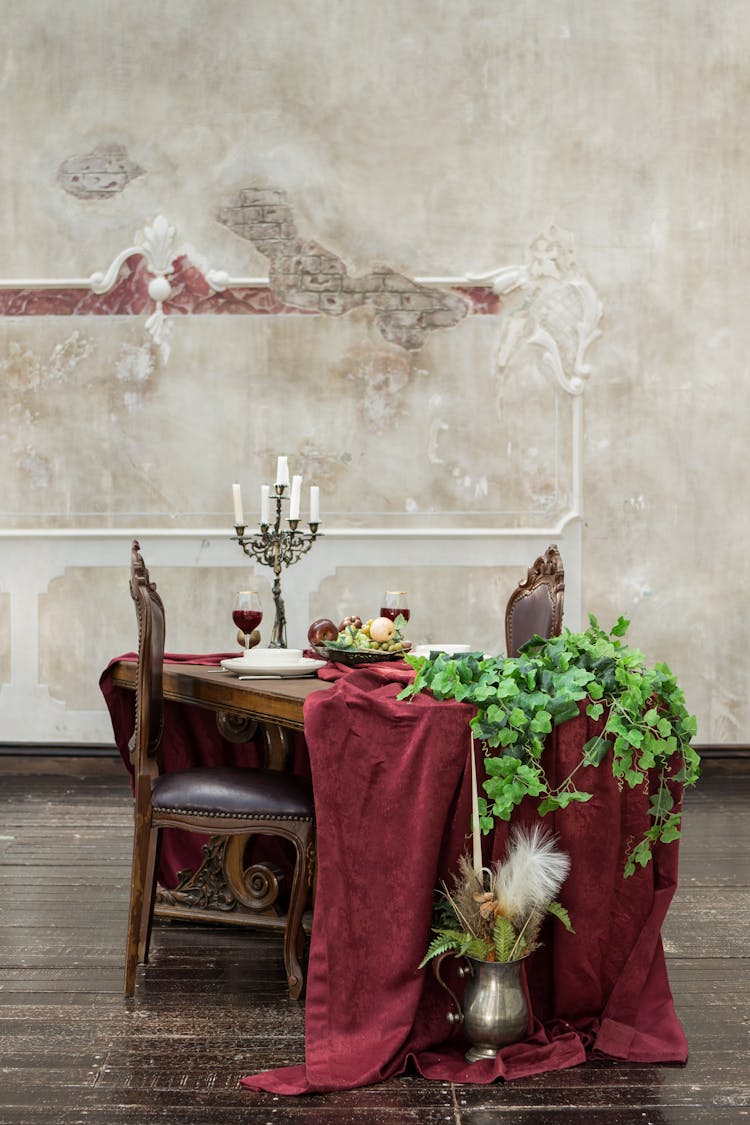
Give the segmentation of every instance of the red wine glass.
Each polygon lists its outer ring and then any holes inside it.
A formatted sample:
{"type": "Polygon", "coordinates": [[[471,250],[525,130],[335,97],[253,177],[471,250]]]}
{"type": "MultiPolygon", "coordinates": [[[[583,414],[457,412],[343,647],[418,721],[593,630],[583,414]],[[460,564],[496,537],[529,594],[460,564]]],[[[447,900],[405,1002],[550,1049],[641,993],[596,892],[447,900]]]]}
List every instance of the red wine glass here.
{"type": "Polygon", "coordinates": [[[259,595],[256,590],[243,590],[237,592],[234,597],[232,612],[232,618],[235,625],[245,636],[245,654],[249,654],[250,646],[250,638],[253,631],[258,628],[263,616],[262,608],[259,595]]]}
{"type": "Polygon", "coordinates": [[[410,610],[408,607],[408,597],[406,591],[386,590],[383,595],[381,602],[380,615],[394,621],[399,614],[403,616],[404,620],[408,622],[410,617],[410,610]]]}

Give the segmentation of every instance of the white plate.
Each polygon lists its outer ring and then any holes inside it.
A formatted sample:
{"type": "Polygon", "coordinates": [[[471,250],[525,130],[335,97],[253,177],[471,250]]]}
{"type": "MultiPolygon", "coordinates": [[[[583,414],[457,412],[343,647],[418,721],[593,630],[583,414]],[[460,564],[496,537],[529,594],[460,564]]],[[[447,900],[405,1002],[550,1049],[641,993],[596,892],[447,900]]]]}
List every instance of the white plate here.
{"type": "Polygon", "coordinates": [[[241,657],[221,660],[221,667],[240,676],[254,678],[285,678],[302,677],[312,675],[319,669],[325,667],[326,661],[304,658],[284,663],[277,658],[265,665],[255,661],[251,661],[241,657]]]}
{"type": "Polygon", "coordinates": [[[273,662],[280,662],[284,664],[298,663],[303,657],[303,649],[271,648],[256,647],[242,653],[242,658],[250,664],[257,663],[265,667],[273,662]]]}
{"type": "Polygon", "coordinates": [[[416,646],[412,651],[412,655],[429,657],[431,651],[435,651],[452,654],[461,655],[473,651],[470,645],[464,644],[438,643],[426,644],[416,646]]]}

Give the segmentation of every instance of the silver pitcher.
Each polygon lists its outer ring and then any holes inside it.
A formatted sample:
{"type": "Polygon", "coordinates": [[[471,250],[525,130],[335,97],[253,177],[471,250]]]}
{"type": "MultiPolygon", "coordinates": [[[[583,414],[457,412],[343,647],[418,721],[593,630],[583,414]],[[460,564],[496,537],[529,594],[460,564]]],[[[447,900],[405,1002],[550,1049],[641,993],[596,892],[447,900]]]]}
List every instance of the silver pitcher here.
{"type": "Polygon", "coordinates": [[[459,977],[468,978],[463,998],[463,1007],[453,991],[439,973],[443,958],[452,954],[443,954],[434,961],[434,969],[437,980],[450,993],[457,1011],[449,1011],[447,1018],[453,1024],[462,1023],[465,1034],[472,1045],[464,1056],[470,1064],[481,1059],[494,1059],[500,1048],[525,1037],[529,1020],[529,1011],[522,979],[522,964],[525,958],[508,962],[489,962],[468,957],[462,959],[467,963],[458,969],[459,977]]]}

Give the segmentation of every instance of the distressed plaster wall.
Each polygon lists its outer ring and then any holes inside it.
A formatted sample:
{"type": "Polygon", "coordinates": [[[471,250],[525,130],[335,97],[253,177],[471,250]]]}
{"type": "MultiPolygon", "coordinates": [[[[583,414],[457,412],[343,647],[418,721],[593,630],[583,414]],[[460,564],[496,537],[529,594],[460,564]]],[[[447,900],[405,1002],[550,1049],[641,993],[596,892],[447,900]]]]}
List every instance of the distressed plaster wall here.
{"type": "MultiPolygon", "coordinates": [[[[716,593],[749,555],[748,485],[742,440],[750,417],[746,299],[750,226],[743,207],[750,157],[736,139],[750,103],[746,74],[750,21],[744,0],[709,7],[698,0],[530,0],[522,5],[496,0],[225,1],[208,9],[196,1],[30,0],[6,7],[0,57],[0,281],[87,277],[108,264],[161,211],[175,224],[191,264],[248,278],[274,273],[273,258],[223,217],[244,190],[282,192],[302,247],[315,244],[336,277],[473,277],[526,259],[528,245],[550,216],[575,235],[575,259],[603,303],[602,337],[591,348],[592,373],[584,394],[583,568],[570,579],[581,585],[583,605],[609,624],[621,611],[632,618],[631,641],[678,672],[704,741],[747,741],[750,715],[742,652],[748,613],[724,611],[716,593]]],[[[419,338],[384,332],[378,303],[289,312],[278,301],[298,297],[299,272],[286,269],[252,315],[177,315],[166,362],[144,332],[146,282],[136,276],[128,301],[109,303],[107,315],[54,316],[58,297],[28,289],[0,320],[0,530],[230,526],[229,481],[242,478],[248,505],[277,451],[287,452],[322,483],[325,518],[338,526],[550,527],[571,505],[570,405],[532,346],[511,347],[506,332],[523,317],[528,290],[510,291],[488,315],[468,315],[454,287],[437,285],[454,321],[419,338]]],[[[103,557],[89,575],[46,580],[38,539],[28,538],[28,567],[3,554],[1,614],[21,589],[38,600],[40,657],[33,688],[48,683],[63,708],[101,708],[92,687],[104,652],[122,650],[129,599],[108,617],[117,569],[103,557]],[[93,648],[78,629],[85,588],[105,624],[93,648]],[[61,635],[73,649],[71,680],[49,666],[49,652],[61,635]],[[39,593],[28,585],[39,564],[39,593]]],[[[465,591],[468,621],[497,612],[515,578],[502,558],[483,586],[468,559],[436,579],[435,589],[465,591]]],[[[310,593],[309,608],[378,590],[389,566],[342,571],[310,593]]],[[[406,578],[425,611],[422,635],[440,639],[440,609],[430,600],[431,582],[415,567],[406,578]]],[[[0,617],[0,719],[17,667],[0,617]]],[[[206,586],[205,614],[218,612],[221,566],[206,586]]],[[[563,289],[552,289],[546,323],[561,326],[563,289]]],[[[188,309],[209,297],[197,281],[188,309]]],[[[192,605],[187,571],[180,601],[192,605]]],[[[214,626],[196,632],[207,645],[214,626]]]]}

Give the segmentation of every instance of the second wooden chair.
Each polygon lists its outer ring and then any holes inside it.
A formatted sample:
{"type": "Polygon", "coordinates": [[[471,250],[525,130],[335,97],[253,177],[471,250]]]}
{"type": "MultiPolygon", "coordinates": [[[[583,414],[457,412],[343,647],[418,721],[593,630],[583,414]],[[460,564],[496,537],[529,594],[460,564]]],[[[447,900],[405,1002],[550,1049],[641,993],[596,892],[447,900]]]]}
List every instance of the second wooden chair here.
{"type": "Polygon", "coordinates": [[[555,544],[548,547],[543,556],[538,557],[529,569],[526,578],[520,582],[508,600],[505,617],[506,653],[512,657],[518,656],[520,648],[535,634],[546,638],[557,635],[562,631],[564,588],[564,571],[561,556],[555,544]]]}

